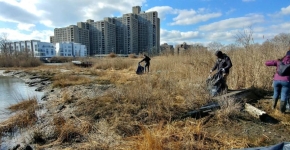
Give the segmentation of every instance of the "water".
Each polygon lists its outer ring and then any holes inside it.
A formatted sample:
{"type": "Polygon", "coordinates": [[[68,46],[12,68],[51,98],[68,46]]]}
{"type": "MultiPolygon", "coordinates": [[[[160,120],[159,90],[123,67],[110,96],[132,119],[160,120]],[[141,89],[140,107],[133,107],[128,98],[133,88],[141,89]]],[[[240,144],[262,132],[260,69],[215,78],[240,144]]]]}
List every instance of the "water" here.
{"type": "Polygon", "coordinates": [[[15,104],[20,101],[23,100],[27,100],[25,99],[36,97],[39,101],[43,95],[43,92],[39,92],[35,91],[35,88],[37,87],[30,87],[27,85],[26,85],[24,81],[18,78],[6,76],[1,76],[1,73],[0,75],[0,121],[2,121],[8,117],[9,116],[9,112],[6,108],[13,104],[15,104]]]}

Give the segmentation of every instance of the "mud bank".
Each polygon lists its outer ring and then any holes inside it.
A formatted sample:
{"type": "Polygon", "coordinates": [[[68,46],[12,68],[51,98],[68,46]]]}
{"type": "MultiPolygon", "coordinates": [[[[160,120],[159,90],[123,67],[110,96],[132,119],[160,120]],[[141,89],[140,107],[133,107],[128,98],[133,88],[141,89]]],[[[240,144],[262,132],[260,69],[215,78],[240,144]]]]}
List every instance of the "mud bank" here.
{"type": "MultiPolygon", "coordinates": [[[[35,111],[36,119],[35,123],[24,128],[19,128],[15,127],[13,131],[9,131],[2,134],[0,149],[2,150],[13,149],[63,149],[60,147],[58,147],[58,143],[66,139],[65,134],[62,140],[58,138],[60,133],[56,133],[60,126],[56,120],[61,121],[69,120],[70,123],[78,125],[82,125],[82,121],[74,115],[75,105],[75,100],[80,100],[91,99],[103,95],[107,91],[113,87],[112,85],[99,85],[95,84],[85,85],[78,85],[70,86],[63,88],[53,88],[51,83],[53,82],[49,78],[43,77],[35,73],[29,73],[22,71],[12,71],[6,72],[3,70],[1,70],[0,75],[17,77],[25,81],[28,86],[35,87],[35,91],[40,91],[45,93],[39,102],[38,100],[37,108],[35,111]]],[[[81,141],[85,138],[79,137],[75,137],[76,143],[81,141]]],[[[0,123],[1,127],[5,126],[5,120],[4,122],[0,123]]]]}

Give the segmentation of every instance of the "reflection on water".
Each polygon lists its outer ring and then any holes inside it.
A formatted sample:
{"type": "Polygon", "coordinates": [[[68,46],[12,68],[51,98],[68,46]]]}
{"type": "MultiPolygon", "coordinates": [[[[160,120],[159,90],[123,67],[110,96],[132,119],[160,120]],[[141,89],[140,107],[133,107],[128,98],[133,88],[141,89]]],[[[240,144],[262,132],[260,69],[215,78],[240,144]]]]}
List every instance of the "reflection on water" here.
{"type": "Polygon", "coordinates": [[[40,100],[42,95],[43,95],[43,92],[37,92],[35,91],[35,87],[28,87],[23,80],[16,78],[12,77],[2,76],[0,74],[0,121],[6,118],[7,116],[7,112],[6,108],[12,104],[14,104],[22,100],[24,100],[30,98],[35,97],[39,100],[40,100]]]}

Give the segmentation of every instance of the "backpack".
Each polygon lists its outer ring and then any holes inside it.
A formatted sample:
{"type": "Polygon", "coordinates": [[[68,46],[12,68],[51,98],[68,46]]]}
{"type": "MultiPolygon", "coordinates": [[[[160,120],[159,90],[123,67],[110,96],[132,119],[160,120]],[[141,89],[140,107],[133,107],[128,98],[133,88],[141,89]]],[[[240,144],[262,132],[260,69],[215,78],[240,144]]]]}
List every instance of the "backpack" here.
{"type": "Polygon", "coordinates": [[[280,61],[279,60],[278,65],[277,74],[281,76],[290,76],[290,63],[286,64],[284,62],[280,61]]]}

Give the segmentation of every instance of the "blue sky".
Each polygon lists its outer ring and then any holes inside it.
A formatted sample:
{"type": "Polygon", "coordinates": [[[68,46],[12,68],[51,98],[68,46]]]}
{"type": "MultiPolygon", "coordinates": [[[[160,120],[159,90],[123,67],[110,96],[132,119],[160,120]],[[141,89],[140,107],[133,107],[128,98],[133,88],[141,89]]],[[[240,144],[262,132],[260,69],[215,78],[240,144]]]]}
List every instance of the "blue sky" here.
{"type": "Polygon", "coordinates": [[[290,25],[290,1],[286,0],[193,0],[101,0],[10,0],[0,0],[0,34],[6,33],[8,40],[12,41],[36,39],[45,42],[49,42],[49,36],[53,35],[54,28],[66,27],[88,19],[92,19],[96,21],[102,20],[105,17],[118,17],[122,14],[132,12],[132,6],[141,6],[142,11],[157,11],[161,22],[161,44],[166,43],[174,45],[185,42],[191,44],[201,44],[206,45],[212,42],[218,42],[225,45],[235,43],[235,36],[240,32],[251,30],[253,33],[254,41],[260,43],[277,35],[281,33],[289,33],[290,25]]]}

